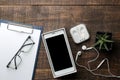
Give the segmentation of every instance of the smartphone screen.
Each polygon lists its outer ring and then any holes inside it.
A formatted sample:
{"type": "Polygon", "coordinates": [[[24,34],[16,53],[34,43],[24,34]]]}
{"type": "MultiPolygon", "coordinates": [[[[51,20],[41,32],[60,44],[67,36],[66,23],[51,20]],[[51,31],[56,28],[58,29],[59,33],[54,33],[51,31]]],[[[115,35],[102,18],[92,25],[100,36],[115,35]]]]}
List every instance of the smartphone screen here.
{"type": "Polygon", "coordinates": [[[54,37],[48,38],[46,40],[48,47],[48,48],[51,58],[53,65],[55,71],[57,71],[72,67],[72,65],[71,61],[67,47],[67,45],[65,41],[64,35],[62,34],[59,35],[54,37]]]}

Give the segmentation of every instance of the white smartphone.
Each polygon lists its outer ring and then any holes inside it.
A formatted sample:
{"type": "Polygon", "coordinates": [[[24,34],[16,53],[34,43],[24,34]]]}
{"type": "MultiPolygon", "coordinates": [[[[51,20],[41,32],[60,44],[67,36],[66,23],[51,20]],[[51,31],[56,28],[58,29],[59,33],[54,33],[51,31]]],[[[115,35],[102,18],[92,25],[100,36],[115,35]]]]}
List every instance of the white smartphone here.
{"type": "Polygon", "coordinates": [[[72,54],[70,46],[68,40],[67,35],[65,29],[66,28],[63,28],[59,29],[45,33],[42,34],[42,37],[46,51],[48,59],[53,75],[54,79],[55,78],[67,75],[73,73],[77,72],[74,60],[72,54]]]}

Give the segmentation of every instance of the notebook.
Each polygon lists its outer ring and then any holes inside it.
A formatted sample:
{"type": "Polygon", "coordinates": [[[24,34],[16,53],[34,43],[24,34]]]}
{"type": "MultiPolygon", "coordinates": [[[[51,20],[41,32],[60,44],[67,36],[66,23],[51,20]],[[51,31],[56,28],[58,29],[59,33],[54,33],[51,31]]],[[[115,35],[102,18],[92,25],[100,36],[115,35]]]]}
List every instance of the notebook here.
{"type": "Polygon", "coordinates": [[[20,27],[24,24],[17,25],[15,25],[19,23],[12,24],[10,23],[14,23],[13,22],[2,20],[0,22],[0,79],[3,80],[33,80],[34,78],[35,69],[38,55],[40,47],[41,37],[42,29],[43,31],[42,27],[36,27],[34,26],[30,29],[29,27],[28,29],[25,26],[26,26],[30,26],[31,25],[27,25],[20,27]],[[8,68],[6,67],[8,63],[11,59],[21,47],[22,46],[24,41],[26,40],[28,36],[31,36],[31,38],[34,42],[35,43],[32,47],[28,53],[21,53],[20,56],[22,59],[20,65],[16,68],[18,69],[14,69],[8,68]],[[22,32],[19,32],[19,30],[22,31],[22,32]],[[24,32],[25,30],[27,33],[24,32]],[[18,31],[15,30],[19,29],[18,30],[18,31]],[[31,32],[31,33],[28,32],[32,31],[31,32]]]}

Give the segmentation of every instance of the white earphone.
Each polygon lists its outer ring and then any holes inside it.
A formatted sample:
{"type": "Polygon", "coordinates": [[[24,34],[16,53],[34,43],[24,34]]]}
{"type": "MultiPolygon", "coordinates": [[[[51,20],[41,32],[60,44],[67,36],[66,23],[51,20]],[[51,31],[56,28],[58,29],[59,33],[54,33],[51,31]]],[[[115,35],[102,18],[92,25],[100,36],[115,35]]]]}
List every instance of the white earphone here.
{"type": "Polygon", "coordinates": [[[91,47],[87,48],[86,45],[83,45],[82,48],[82,50],[89,50],[93,48],[94,47],[91,47]]]}
{"type": "MultiPolygon", "coordinates": [[[[84,44],[82,47],[82,50],[89,50],[93,48],[94,47],[91,47],[87,48],[84,44]]],[[[76,59],[75,60],[79,59],[78,58],[78,56],[79,56],[83,53],[80,51],[78,51],[76,55],[76,59]]]]}
{"type": "Polygon", "coordinates": [[[80,56],[82,54],[81,51],[78,51],[76,57],[75,61],[76,60],[77,62],[78,56],[80,56]]]}
{"type": "Polygon", "coordinates": [[[74,42],[77,44],[78,44],[89,39],[90,37],[89,33],[85,24],[80,24],[76,26],[75,26],[70,29],[70,33],[72,37],[74,42]]]}
{"type": "Polygon", "coordinates": [[[91,49],[95,50],[97,54],[96,58],[93,59],[88,61],[87,64],[88,66],[87,67],[83,65],[80,65],[77,61],[79,56],[82,55],[82,51],[78,51],[76,55],[75,61],[77,65],[84,68],[88,71],[94,75],[106,77],[111,77],[120,78],[120,76],[115,75],[111,73],[109,64],[109,60],[106,58],[103,59],[98,65],[95,69],[91,69],[90,65],[88,65],[92,62],[96,61],[98,58],[100,53],[98,51],[95,47],[88,47],[88,49],[86,45],[83,45],[82,48],[83,51],[91,50],[91,49]],[[107,61],[108,71],[109,74],[107,75],[94,73],[93,71],[98,70],[100,67],[105,61],[107,61]]]}

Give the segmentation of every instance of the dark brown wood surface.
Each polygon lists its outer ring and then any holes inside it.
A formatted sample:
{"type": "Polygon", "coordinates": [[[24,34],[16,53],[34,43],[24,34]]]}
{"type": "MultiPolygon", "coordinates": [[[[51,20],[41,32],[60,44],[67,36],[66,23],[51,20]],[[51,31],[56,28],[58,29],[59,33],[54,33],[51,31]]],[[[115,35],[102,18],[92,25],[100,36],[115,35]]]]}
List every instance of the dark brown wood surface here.
{"type": "MultiPolygon", "coordinates": [[[[110,66],[112,73],[119,75],[120,75],[120,0],[0,0],[0,18],[2,19],[9,20],[22,23],[35,25],[37,26],[41,26],[45,27],[43,32],[45,32],[56,29],[65,27],[68,35],[69,40],[73,54],[73,55],[75,59],[76,51],[81,50],[81,46],[85,43],[88,47],[89,46],[93,45],[95,41],[95,35],[97,31],[101,31],[112,32],[113,36],[113,40],[115,41],[113,46],[113,50],[110,54],[106,53],[101,53],[99,58],[96,62],[92,64],[93,67],[97,65],[104,57],[107,57],[110,61],[110,66]],[[71,37],[69,32],[70,28],[79,24],[81,23],[85,23],[87,27],[91,37],[87,41],[77,45],[74,43],[71,37]]],[[[40,50],[38,57],[37,68],[36,68],[34,80],[120,80],[120,79],[114,78],[106,78],[92,75],[92,74],[84,69],[77,66],[77,70],[78,70],[76,74],[74,74],[60,78],[56,79],[53,78],[48,61],[43,43],[42,41],[41,45],[40,50]]],[[[79,63],[83,64],[95,55],[95,54],[90,53],[92,54],[86,55],[84,57],[80,58],[79,63]]],[[[107,73],[107,68],[105,64],[100,69],[100,70],[96,72],[104,73],[107,73]]]]}
{"type": "Polygon", "coordinates": [[[118,0],[108,0],[110,1],[106,0],[1,0],[0,3],[2,5],[43,5],[44,6],[49,5],[56,6],[60,5],[69,6],[67,5],[73,6],[80,5],[78,6],[85,5],[120,5],[120,1],[118,0]]]}

